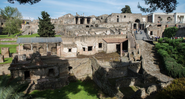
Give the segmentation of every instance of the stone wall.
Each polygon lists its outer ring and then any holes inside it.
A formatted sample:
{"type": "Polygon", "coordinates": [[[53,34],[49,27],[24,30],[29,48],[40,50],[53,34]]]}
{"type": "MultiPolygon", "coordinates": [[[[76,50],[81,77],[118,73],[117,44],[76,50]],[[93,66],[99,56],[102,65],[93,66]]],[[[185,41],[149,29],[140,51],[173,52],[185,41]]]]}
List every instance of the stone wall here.
{"type": "Polygon", "coordinates": [[[4,75],[10,75],[10,71],[8,69],[10,65],[10,63],[6,64],[0,64],[0,75],[6,74],[4,75]]]}

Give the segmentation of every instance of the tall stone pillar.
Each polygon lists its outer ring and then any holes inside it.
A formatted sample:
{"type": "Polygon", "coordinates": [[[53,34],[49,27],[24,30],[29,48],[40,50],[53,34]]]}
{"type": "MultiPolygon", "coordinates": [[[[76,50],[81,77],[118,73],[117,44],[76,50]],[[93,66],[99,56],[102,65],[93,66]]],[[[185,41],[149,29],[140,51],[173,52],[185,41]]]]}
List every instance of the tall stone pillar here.
{"type": "Polygon", "coordinates": [[[90,18],[90,24],[92,24],[92,18],[90,18]]]}
{"type": "Polygon", "coordinates": [[[120,44],[120,57],[122,57],[122,41],[120,44]]]}
{"type": "Polygon", "coordinates": [[[78,20],[77,24],[80,24],[80,20],[82,19],[78,18],[78,20]]]}
{"type": "Polygon", "coordinates": [[[74,24],[76,24],[76,16],[74,19],[74,24]]]}
{"type": "Polygon", "coordinates": [[[87,24],[87,18],[84,18],[84,24],[87,24]]]}
{"type": "Polygon", "coordinates": [[[31,42],[31,50],[33,50],[33,47],[31,42]]]}

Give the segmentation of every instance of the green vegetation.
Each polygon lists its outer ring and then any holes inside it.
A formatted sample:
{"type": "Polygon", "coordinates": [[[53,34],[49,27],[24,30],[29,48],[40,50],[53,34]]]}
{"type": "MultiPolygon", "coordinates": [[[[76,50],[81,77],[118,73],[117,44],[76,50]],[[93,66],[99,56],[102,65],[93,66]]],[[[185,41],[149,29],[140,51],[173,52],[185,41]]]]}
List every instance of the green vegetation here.
{"type": "Polygon", "coordinates": [[[178,30],[178,28],[176,27],[168,27],[170,28],[166,28],[164,31],[164,33],[165,37],[166,37],[170,38],[175,36],[175,35],[178,30]]]}
{"type": "Polygon", "coordinates": [[[171,84],[167,87],[162,90],[160,90],[157,94],[157,95],[156,99],[184,99],[185,95],[185,78],[178,78],[180,79],[176,79],[171,83],[173,84],[171,84]]]}
{"type": "Polygon", "coordinates": [[[46,90],[42,91],[34,90],[31,94],[33,98],[38,97],[36,98],[40,97],[48,99],[62,99],[60,98],[65,99],[98,99],[97,95],[98,93],[99,88],[97,86],[93,81],[87,81],[81,82],[83,81],[79,81],[75,82],[71,82],[69,85],[59,89],[52,90],[50,89],[51,90],[46,90]]]}
{"type": "Polygon", "coordinates": [[[4,75],[0,77],[0,99],[23,99],[28,98],[23,96],[25,95],[21,92],[24,90],[25,90],[28,85],[27,83],[23,84],[18,83],[21,79],[22,78],[11,79],[11,77],[6,75],[4,75]]]}
{"type": "Polygon", "coordinates": [[[129,5],[125,5],[125,6],[126,7],[121,9],[122,13],[132,13],[129,5]]]}
{"type": "Polygon", "coordinates": [[[0,63],[0,64],[4,64],[11,63],[13,59],[12,57],[8,58],[5,58],[3,63],[0,63]]]}
{"type": "Polygon", "coordinates": [[[42,18],[43,19],[39,18],[39,23],[38,27],[39,27],[38,31],[38,35],[40,35],[40,37],[55,37],[55,33],[54,28],[55,28],[54,25],[49,21],[51,20],[50,16],[47,12],[43,11],[41,12],[42,18]]]}
{"type": "Polygon", "coordinates": [[[174,9],[175,11],[178,3],[177,0],[144,0],[145,4],[149,6],[147,8],[143,7],[139,4],[138,3],[138,7],[141,11],[146,13],[147,12],[151,12],[149,13],[157,11],[159,9],[163,11],[163,12],[170,13],[174,11],[174,9]]]}
{"type": "Polygon", "coordinates": [[[20,32],[20,31],[22,20],[21,21],[22,16],[20,12],[19,12],[17,8],[12,7],[8,6],[7,5],[4,9],[0,9],[0,11],[2,18],[6,20],[5,24],[3,28],[3,33],[8,33],[8,37],[9,36],[16,33],[20,32]]]}
{"type": "Polygon", "coordinates": [[[4,47],[9,47],[10,53],[16,53],[16,47],[19,45],[0,45],[0,54],[1,52],[1,48],[4,47]]]}
{"type": "MultiPolygon", "coordinates": [[[[11,36],[5,35],[0,35],[0,38],[15,38],[17,34],[13,34],[15,35],[9,35],[11,36]]],[[[17,36],[22,38],[25,37],[38,37],[40,36],[36,33],[37,34],[27,35],[26,35],[17,36]]],[[[61,35],[55,35],[55,37],[61,37],[61,35]]]]}
{"type": "Polygon", "coordinates": [[[166,37],[164,39],[162,38],[157,41],[160,42],[156,44],[155,47],[161,59],[162,60],[166,70],[169,76],[171,76],[175,78],[178,77],[185,77],[185,43],[181,41],[183,41],[183,39],[172,39],[172,40],[166,37]]]}

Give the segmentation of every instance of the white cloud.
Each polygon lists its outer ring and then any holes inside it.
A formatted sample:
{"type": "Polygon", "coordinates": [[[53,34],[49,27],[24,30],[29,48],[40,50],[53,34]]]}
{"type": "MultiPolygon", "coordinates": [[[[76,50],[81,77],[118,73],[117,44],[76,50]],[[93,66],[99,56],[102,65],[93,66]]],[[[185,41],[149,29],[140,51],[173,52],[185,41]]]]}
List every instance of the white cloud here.
{"type": "Polygon", "coordinates": [[[23,19],[35,20],[34,19],[33,17],[23,16],[23,19]]]}

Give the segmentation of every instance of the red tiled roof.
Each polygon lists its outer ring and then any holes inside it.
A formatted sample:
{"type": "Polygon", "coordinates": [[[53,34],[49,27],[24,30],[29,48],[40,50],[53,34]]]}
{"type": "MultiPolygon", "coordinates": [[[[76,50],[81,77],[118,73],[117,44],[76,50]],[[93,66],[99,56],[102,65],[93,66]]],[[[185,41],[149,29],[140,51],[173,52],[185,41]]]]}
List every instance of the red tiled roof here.
{"type": "Polygon", "coordinates": [[[127,41],[129,39],[123,38],[104,38],[103,40],[108,43],[119,43],[127,41]]]}

